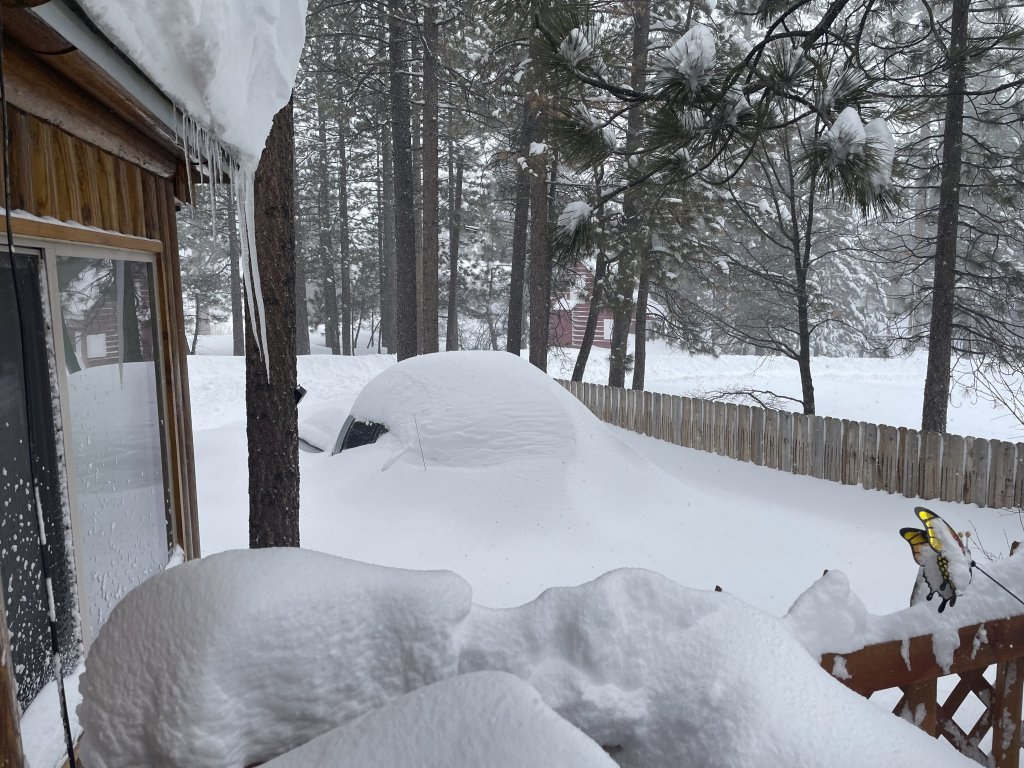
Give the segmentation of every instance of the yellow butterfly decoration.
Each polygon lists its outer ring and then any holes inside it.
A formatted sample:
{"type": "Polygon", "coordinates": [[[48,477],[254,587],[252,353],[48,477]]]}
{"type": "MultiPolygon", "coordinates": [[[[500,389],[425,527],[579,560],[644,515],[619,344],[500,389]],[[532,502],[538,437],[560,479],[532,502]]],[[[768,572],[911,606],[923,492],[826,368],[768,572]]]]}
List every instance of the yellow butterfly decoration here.
{"type": "Polygon", "coordinates": [[[915,507],[915,513],[924,525],[925,529],[905,528],[900,530],[901,536],[909,543],[915,560],[921,568],[929,590],[927,600],[938,594],[941,599],[938,611],[943,612],[947,604],[954,606],[958,596],[962,594],[971,580],[971,569],[974,565],[969,550],[955,530],[938,515],[923,507],[915,507]]]}

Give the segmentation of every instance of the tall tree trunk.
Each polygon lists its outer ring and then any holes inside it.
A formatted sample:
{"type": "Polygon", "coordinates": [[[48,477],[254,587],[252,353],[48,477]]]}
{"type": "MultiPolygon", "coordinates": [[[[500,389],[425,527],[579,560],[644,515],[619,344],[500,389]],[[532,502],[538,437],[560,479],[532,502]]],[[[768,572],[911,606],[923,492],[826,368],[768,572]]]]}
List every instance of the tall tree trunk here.
{"type": "Polygon", "coordinates": [[[344,121],[340,119],[338,124],[339,184],[340,257],[341,283],[341,327],[342,355],[353,355],[351,268],[350,259],[350,235],[348,202],[348,161],[344,121]]]}
{"type": "Polygon", "coordinates": [[[196,355],[198,339],[200,332],[200,310],[201,302],[198,294],[193,294],[194,312],[194,329],[190,345],[189,354],[194,356],[196,355]]]}
{"type": "Polygon", "coordinates": [[[394,166],[390,124],[386,121],[382,129],[381,150],[381,186],[382,190],[381,225],[383,248],[383,271],[381,305],[381,337],[383,345],[393,354],[397,349],[396,333],[397,321],[397,278],[396,255],[394,166]]]}
{"type": "Polygon", "coordinates": [[[309,317],[308,313],[306,283],[306,268],[305,261],[297,253],[296,260],[295,293],[296,317],[296,355],[306,355],[310,353],[309,317]]]}
{"type": "MultiPolygon", "coordinates": [[[[509,304],[507,326],[506,350],[518,356],[521,354],[523,333],[523,304],[528,246],[530,191],[530,173],[521,163],[518,168],[515,197],[510,282],[509,304]]],[[[519,150],[522,164],[529,158],[529,151],[535,131],[534,120],[528,99],[524,96],[522,130],[519,150]]]]}
{"type": "Polygon", "coordinates": [[[959,218],[964,102],[970,0],[953,0],[950,43],[948,51],[948,78],[940,185],[928,358],[922,412],[922,431],[946,432],[950,383],[957,242],[959,218]]]}
{"type": "Polygon", "coordinates": [[[295,249],[293,203],[294,180],[292,103],[290,101],[275,117],[255,177],[255,237],[265,313],[267,349],[270,377],[254,341],[257,327],[247,336],[246,363],[246,400],[249,484],[249,547],[299,546],[299,479],[296,386],[295,327],[295,249]]]}
{"type": "MultiPolygon", "coordinates": [[[[812,178],[806,199],[807,217],[802,239],[797,225],[798,215],[798,206],[795,195],[792,196],[790,217],[794,224],[795,243],[797,247],[796,259],[798,326],[798,365],[800,374],[802,391],[803,413],[807,415],[814,415],[816,406],[811,368],[811,333],[809,311],[809,291],[808,278],[812,256],[811,248],[813,236],[817,185],[812,178]]],[[[793,171],[793,163],[789,161],[791,190],[795,189],[796,183],[793,171]]]]}
{"type": "Polygon", "coordinates": [[[572,375],[571,380],[578,382],[583,381],[584,374],[593,345],[602,304],[604,282],[607,272],[607,258],[602,248],[597,254],[595,271],[592,287],[587,321],[572,375]]]}
{"type": "Polygon", "coordinates": [[[323,304],[325,335],[325,343],[336,356],[341,352],[338,328],[338,310],[336,276],[333,250],[331,241],[330,188],[330,169],[326,127],[326,118],[323,107],[324,100],[322,96],[317,101],[319,152],[319,178],[317,204],[319,223],[318,238],[321,279],[321,297],[323,304]]]}
{"type": "MultiPolygon", "coordinates": [[[[636,272],[640,263],[646,256],[643,251],[647,238],[644,232],[643,214],[639,187],[626,190],[623,197],[624,245],[618,261],[615,282],[616,300],[614,304],[612,344],[609,366],[609,386],[624,387],[629,358],[628,353],[628,338],[633,316],[633,296],[636,285],[636,272]]],[[[632,0],[633,29],[630,84],[633,90],[645,91],[650,27],[650,0],[632,0]]],[[[644,121],[642,107],[634,104],[628,111],[625,147],[628,154],[640,149],[644,121]]],[[[641,372],[640,381],[645,377],[641,372]]]]}
{"type": "Polygon", "coordinates": [[[417,280],[415,214],[413,202],[414,187],[411,140],[411,116],[408,74],[408,45],[406,24],[402,21],[407,12],[405,0],[388,0],[389,20],[389,54],[391,117],[393,149],[397,291],[396,351],[399,361],[415,356],[418,350],[417,335],[417,280]]]}
{"type": "Polygon", "coordinates": [[[439,192],[438,83],[439,38],[437,20],[437,6],[429,0],[424,7],[423,32],[423,135],[422,158],[423,230],[423,266],[422,353],[437,352],[439,343],[439,284],[438,280],[439,264],[439,192]]]}
{"type": "Polygon", "coordinates": [[[233,345],[233,356],[241,356],[245,354],[245,334],[244,319],[242,309],[242,293],[240,273],[240,266],[241,251],[236,217],[237,213],[237,203],[234,184],[230,183],[228,187],[229,198],[228,205],[228,224],[230,275],[230,291],[233,345]]]}
{"type": "Polygon", "coordinates": [[[449,272],[446,338],[446,351],[458,351],[458,308],[459,258],[461,227],[462,190],[464,170],[464,160],[461,156],[455,161],[453,157],[452,142],[449,138],[448,164],[449,190],[449,272]],[[453,162],[454,164],[454,184],[453,180],[453,162]]]}
{"type": "MultiPolygon", "coordinates": [[[[529,357],[531,363],[543,371],[547,371],[551,296],[551,263],[549,249],[548,216],[549,205],[547,181],[547,151],[532,156],[529,163],[533,173],[530,184],[531,200],[529,279],[530,298],[529,357]]],[[[546,119],[543,113],[543,104],[538,101],[536,106],[539,116],[537,123],[537,139],[542,139],[546,132],[546,119]]]]}
{"type": "Polygon", "coordinates": [[[649,240],[645,238],[645,247],[640,255],[638,283],[634,327],[635,347],[632,389],[642,391],[645,387],[646,349],[647,320],[650,277],[650,253],[649,240]]]}
{"type": "MultiPolygon", "coordinates": [[[[296,355],[310,355],[309,317],[307,289],[307,260],[304,254],[300,253],[296,245],[295,265],[295,291],[296,355]]],[[[294,229],[294,239],[297,244],[302,241],[301,219],[297,214],[294,229]]],[[[293,185],[293,211],[298,211],[300,206],[297,185],[293,185]]],[[[293,150],[293,179],[296,177],[293,150]]],[[[244,354],[244,332],[243,339],[242,354],[244,354]]]]}

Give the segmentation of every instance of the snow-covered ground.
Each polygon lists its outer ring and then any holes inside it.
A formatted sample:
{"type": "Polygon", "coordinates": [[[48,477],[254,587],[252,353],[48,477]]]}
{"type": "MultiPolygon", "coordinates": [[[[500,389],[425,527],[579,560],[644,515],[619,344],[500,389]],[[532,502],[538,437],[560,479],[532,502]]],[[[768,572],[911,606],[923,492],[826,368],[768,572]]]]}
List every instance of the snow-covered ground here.
{"type": "MultiPolygon", "coordinates": [[[[779,615],[826,569],[842,569],[869,610],[880,615],[906,607],[916,568],[898,528],[915,524],[912,500],[753,466],[602,426],[613,438],[603,456],[591,454],[586,461],[554,461],[521,476],[500,467],[468,469],[400,462],[382,471],[386,458],[376,446],[336,456],[301,453],[303,545],[350,558],[407,568],[451,568],[469,579],[479,603],[503,608],[527,602],[548,587],[578,584],[619,566],[649,568],[691,587],[708,588],[718,585],[757,607],[779,615]],[[647,460],[638,466],[617,469],[622,448],[647,460]]],[[[189,359],[195,429],[202,550],[211,553],[248,545],[242,360],[202,356],[189,359]]],[[[368,355],[354,358],[311,356],[299,360],[299,381],[310,391],[300,408],[300,417],[330,404],[341,418],[364,384],[394,362],[393,358],[368,355]]],[[[937,501],[928,504],[962,530],[976,531],[974,546],[999,555],[1024,534],[1020,517],[1011,513],[937,501]]],[[[652,361],[652,370],[670,372],[654,376],[653,387],[669,381],[694,382],[675,391],[714,388],[740,372],[739,360],[699,358],[676,354],[652,361]]],[[[913,361],[841,361],[850,368],[860,363],[869,373],[862,380],[887,380],[887,393],[904,393],[903,412],[911,411],[909,389],[891,383],[918,375],[913,361]]],[[[821,398],[829,398],[829,381],[834,381],[834,401],[856,393],[863,409],[872,396],[866,382],[854,387],[848,375],[819,379],[821,398]]],[[[970,432],[983,435],[989,416],[987,405],[957,411],[975,415],[970,432]]],[[[748,374],[759,361],[747,359],[748,374]]]]}
{"type": "MultiPolygon", "coordinates": [[[[190,358],[203,559],[159,574],[120,602],[90,653],[82,681],[85,752],[97,768],[143,764],[240,766],[276,757],[269,765],[314,767],[343,754],[346,766],[611,765],[595,744],[607,746],[621,766],[890,765],[967,765],[966,759],[883,710],[895,703],[883,695],[881,708],[828,679],[815,658],[825,651],[847,653],[868,643],[932,633],[937,662],[947,664],[956,643],[955,621],[979,622],[1016,611],[1008,596],[976,576],[955,606],[938,615],[934,602],[906,608],[917,568],[898,528],[916,524],[913,500],[788,474],[674,446],[602,424],[551,379],[504,353],[445,353],[394,365],[393,358],[310,356],[299,359],[299,380],[310,392],[300,408],[300,428],[327,446],[349,411],[392,428],[374,444],[340,453],[301,453],[301,532],[306,550],[239,551],[247,542],[246,461],[242,359],[212,356],[190,358]]],[[[972,529],[975,553],[1013,590],[1024,590],[1020,558],[1003,559],[1011,539],[1024,537],[1019,515],[967,505],[928,503],[959,529],[972,529]]],[[[652,365],[654,389],[689,392],[725,388],[757,364],[665,354],[652,365]]],[[[856,394],[869,403],[866,381],[909,376],[919,361],[848,361],[832,386],[833,403],[856,394]],[[859,386],[849,386],[858,364],[866,370],[859,386]]],[[[967,407],[964,431],[984,435],[990,414],[967,407]]],[[[827,400],[831,379],[821,376],[818,389],[827,400]]]]}

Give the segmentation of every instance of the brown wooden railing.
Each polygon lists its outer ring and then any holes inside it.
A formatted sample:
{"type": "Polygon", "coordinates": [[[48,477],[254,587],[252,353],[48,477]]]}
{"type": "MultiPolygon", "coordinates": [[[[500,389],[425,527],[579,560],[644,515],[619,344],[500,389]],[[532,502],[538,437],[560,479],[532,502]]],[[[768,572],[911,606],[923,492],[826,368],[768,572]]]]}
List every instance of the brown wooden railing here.
{"type": "Polygon", "coordinates": [[[604,422],[681,445],[780,470],[915,498],[974,503],[984,507],[1009,508],[1024,506],[1024,444],[915,430],[828,417],[814,416],[738,404],[558,380],[604,422]]]}
{"type": "Polygon", "coordinates": [[[914,723],[933,736],[945,738],[962,753],[984,765],[999,768],[1019,768],[1021,747],[1022,694],[1024,690],[1024,615],[959,628],[960,644],[947,671],[935,661],[931,634],[910,639],[907,648],[899,640],[872,645],[847,654],[825,653],[821,660],[822,667],[848,687],[866,697],[881,690],[899,688],[904,694],[892,712],[914,723]],[[953,718],[969,695],[976,696],[982,707],[982,713],[976,721],[962,726],[953,718]],[[937,680],[947,675],[955,675],[960,678],[944,701],[939,700],[937,680]],[[995,683],[990,683],[984,676],[986,669],[995,665],[995,683]],[[991,745],[986,752],[981,745],[991,730],[991,745]]]}

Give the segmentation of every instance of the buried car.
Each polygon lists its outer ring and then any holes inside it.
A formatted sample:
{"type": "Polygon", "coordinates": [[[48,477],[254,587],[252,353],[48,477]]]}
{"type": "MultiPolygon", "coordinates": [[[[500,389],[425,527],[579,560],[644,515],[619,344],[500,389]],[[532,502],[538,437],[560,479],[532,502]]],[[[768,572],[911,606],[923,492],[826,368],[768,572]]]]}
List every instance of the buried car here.
{"type": "MultiPolygon", "coordinates": [[[[632,450],[557,382],[522,359],[505,352],[480,352],[426,354],[389,367],[367,383],[348,410],[327,404],[304,412],[299,434],[322,452],[304,455],[302,466],[302,541],[305,546],[384,565],[453,570],[466,574],[483,604],[508,606],[530,600],[546,587],[581,583],[615,567],[640,565],[698,585],[708,577],[678,555],[685,547],[686,535],[709,525],[687,510],[692,505],[703,507],[709,502],[632,450]]],[[[720,526],[712,523],[716,540],[720,526]]]]}
{"type": "Polygon", "coordinates": [[[416,453],[422,460],[447,466],[493,464],[520,457],[562,454],[574,444],[579,432],[601,427],[595,418],[557,383],[520,358],[501,352],[449,352],[415,357],[385,370],[366,385],[345,417],[335,405],[324,405],[302,416],[299,435],[307,451],[336,453],[376,442],[388,432],[407,450],[416,453]]]}

